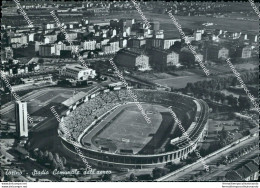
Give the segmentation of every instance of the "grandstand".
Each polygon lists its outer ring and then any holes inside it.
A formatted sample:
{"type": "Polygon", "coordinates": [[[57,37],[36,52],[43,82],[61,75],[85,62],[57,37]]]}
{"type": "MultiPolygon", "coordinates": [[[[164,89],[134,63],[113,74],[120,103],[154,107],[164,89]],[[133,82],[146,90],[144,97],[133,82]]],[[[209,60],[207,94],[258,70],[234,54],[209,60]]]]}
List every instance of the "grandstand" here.
{"type": "MultiPolygon", "coordinates": [[[[161,165],[171,161],[177,163],[195,149],[199,140],[203,138],[207,128],[208,105],[203,101],[187,96],[171,92],[152,90],[133,90],[143,108],[148,116],[151,120],[151,125],[147,124],[133,100],[129,95],[126,89],[99,91],[88,96],[81,95],[79,101],[71,105],[66,115],[62,117],[62,124],[59,126],[65,126],[69,129],[73,139],[83,150],[85,156],[92,164],[108,166],[112,168],[143,168],[161,165]],[[185,138],[175,122],[168,109],[172,105],[172,109],[181,122],[191,141],[191,143],[185,138]]],[[[75,153],[72,143],[59,128],[59,134],[65,147],[73,153],[75,153]]]]}

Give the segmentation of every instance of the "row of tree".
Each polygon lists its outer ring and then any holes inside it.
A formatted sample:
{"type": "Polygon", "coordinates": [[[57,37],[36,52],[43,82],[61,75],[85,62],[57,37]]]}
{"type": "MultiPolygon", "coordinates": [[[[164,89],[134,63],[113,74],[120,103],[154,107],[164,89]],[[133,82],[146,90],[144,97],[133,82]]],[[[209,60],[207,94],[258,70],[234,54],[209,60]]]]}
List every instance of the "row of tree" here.
{"type": "MultiPolygon", "coordinates": [[[[208,99],[222,104],[231,106],[233,109],[239,111],[249,109],[251,105],[251,103],[250,99],[246,96],[241,96],[240,94],[239,98],[237,98],[232,95],[228,95],[228,96],[223,93],[219,91],[227,88],[231,86],[235,86],[240,84],[235,76],[227,76],[229,77],[225,77],[217,78],[207,81],[206,80],[193,83],[188,83],[184,90],[185,93],[193,93],[195,97],[201,98],[204,99],[208,99]]],[[[242,79],[244,83],[253,84],[257,83],[258,76],[258,72],[243,72],[245,73],[241,73],[241,79],[242,79]]]]}
{"type": "Polygon", "coordinates": [[[37,162],[44,165],[48,165],[53,169],[64,170],[67,163],[67,161],[65,157],[60,157],[58,153],[53,154],[53,153],[46,150],[44,152],[38,149],[35,149],[32,154],[35,159],[36,157],[37,162]]]}
{"type": "MultiPolygon", "coordinates": [[[[208,81],[206,80],[200,81],[193,83],[188,83],[186,87],[185,86],[185,91],[189,93],[189,92],[193,92],[196,90],[200,90],[215,91],[225,89],[231,86],[233,86],[240,85],[240,84],[236,76],[234,75],[229,75],[231,76],[222,77],[218,77],[208,81]]],[[[258,83],[258,72],[254,71],[255,72],[249,71],[251,72],[244,72],[240,74],[240,76],[243,81],[243,82],[248,84],[253,83],[253,84],[258,83]]]]}

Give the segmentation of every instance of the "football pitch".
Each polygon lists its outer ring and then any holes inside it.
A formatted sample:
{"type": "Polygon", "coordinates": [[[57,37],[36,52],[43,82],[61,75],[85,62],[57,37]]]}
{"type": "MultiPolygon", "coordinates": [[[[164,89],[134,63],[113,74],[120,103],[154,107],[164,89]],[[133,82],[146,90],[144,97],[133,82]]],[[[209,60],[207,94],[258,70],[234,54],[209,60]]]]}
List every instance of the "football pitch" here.
{"type": "Polygon", "coordinates": [[[83,137],[83,143],[87,141],[91,141],[94,146],[98,148],[108,148],[110,152],[114,152],[122,150],[132,150],[134,154],[137,153],[144,148],[145,145],[151,140],[158,130],[160,126],[163,119],[161,113],[164,112],[168,112],[167,108],[160,105],[151,104],[145,103],[141,103],[142,107],[147,115],[151,119],[151,124],[148,124],[144,118],[141,112],[136,105],[137,104],[129,104],[123,105],[118,108],[108,116],[98,125],[94,128],[92,132],[88,134],[83,137]]]}

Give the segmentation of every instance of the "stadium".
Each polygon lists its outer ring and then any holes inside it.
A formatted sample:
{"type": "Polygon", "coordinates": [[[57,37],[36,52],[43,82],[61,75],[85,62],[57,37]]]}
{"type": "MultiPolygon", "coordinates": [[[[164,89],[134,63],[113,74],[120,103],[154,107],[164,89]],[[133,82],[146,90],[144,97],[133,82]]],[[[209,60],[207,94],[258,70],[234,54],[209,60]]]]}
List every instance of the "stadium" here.
{"type": "Polygon", "coordinates": [[[79,158],[74,146],[76,144],[83,154],[86,159],[91,165],[105,168],[122,169],[131,169],[152,168],[158,166],[162,166],[169,162],[179,163],[181,159],[185,159],[189,153],[196,149],[197,145],[204,137],[207,132],[208,106],[204,101],[188,96],[176,93],[163,91],[143,89],[136,89],[132,90],[135,94],[139,103],[151,121],[150,125],[147,123],[140,110],[125,88],[116,87],[112,89],[98,90],[91,94],[86,96],[79,94],[73,100],[66,104],[69,109],[61,115],[61,121],[58,131],[62,141],[62,146],[75,158],[79,158]],[[190,139],[189,141],[182,133],[169,110],[169,105],[178,118],[190,139]],[[64,125],[71,135],[65,134],[64,125]]]}

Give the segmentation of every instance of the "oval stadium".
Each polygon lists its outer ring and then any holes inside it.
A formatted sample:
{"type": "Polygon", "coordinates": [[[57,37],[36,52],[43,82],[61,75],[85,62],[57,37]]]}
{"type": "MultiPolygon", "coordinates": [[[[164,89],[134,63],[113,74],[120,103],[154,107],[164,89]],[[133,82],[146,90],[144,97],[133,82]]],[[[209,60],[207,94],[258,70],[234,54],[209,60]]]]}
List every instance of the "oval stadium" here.
{"type": "Polygon", "coordinates": [[[169,162],[178,163],[194,150],[207,132],[208,108],[207,104],[203,101],[182,94],[164,91],[141,89],[133,89],[131,90],[136,96],[139,105],[131,98],[127,89],[116,88],[112,89],[99,90],[87,96],[84,96],[77,100],[62,116],[58,131],[62,141],[62,146],[72,154],[72,156],[78,155],[75,149],[75,145],[80,149],[83,155],[90,165],[106,168],[121,169],[131,169],[152,168],[162,166],[169,162]],[[177,116],[187,134],[185,138],[180,127],[175,121],[171,111],[177,116]],[[141,111],[142,109],[149,118],[152,123],[147,123],[141,111]]]}

